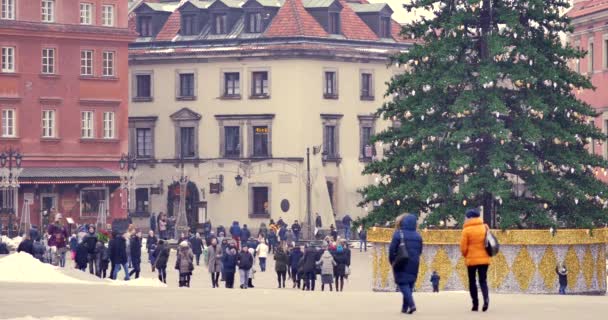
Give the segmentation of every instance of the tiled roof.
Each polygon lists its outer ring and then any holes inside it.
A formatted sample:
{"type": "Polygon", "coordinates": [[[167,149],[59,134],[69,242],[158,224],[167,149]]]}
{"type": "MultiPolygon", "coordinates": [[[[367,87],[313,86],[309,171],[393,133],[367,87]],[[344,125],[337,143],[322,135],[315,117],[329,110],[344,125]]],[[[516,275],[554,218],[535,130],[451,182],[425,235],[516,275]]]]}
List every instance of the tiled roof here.
{"type": "Polygon", "coordinates": [[[608,10],[608,0],[589,0],[587,1],[583,1],[575,3],[573,7],[567,14],[570,18],[576,18],[595,13],[604,10],[608,10]]]}
{"type": "Polygon", "coordinates": [[[104,168],[92,167],[25,167],[20,175],[21,179],[50,178],[120,178],[119,174],[110,170],[104,168]]]}
{"type": "Polygon", "coordinates": [[[341,31],[347,39],[366,40],[378,40],[378,37],[369,27],[353,10],[345,0],[339,0],[343,7],[340,14],[340,18],[342,25],[341,31]]]}
{"type": "Polygon", "coordinates": [[[327,37],[328,35],[326,31],[319,24],[306,10],[303,5],[302,0],[286,0],[283,6],[281,7],[264,34],[267,37],[309,36],[312,37],[327,37]]]}
{"type": "MultiPolygon", "coordinates": [[[[181,14],[179,10],[174,10],[168,18],[161,31],[157,34],[156,39],[160,41],[171,41],[177,36],[181,26],[181,14]]],[[[175,9],[189,1],[187,0],[181,0],[177,7],[175,9]]]]}

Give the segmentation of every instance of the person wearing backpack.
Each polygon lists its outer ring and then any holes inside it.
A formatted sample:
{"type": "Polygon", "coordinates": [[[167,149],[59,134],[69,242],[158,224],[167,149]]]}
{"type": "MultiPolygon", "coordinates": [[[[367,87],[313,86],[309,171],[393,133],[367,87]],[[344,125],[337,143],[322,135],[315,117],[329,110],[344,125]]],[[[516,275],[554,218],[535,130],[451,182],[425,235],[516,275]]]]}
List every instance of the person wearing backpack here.
{"type": "Polygon", "coordinates": [[[478,292],[476,278],[478,275],[479,281],[479,286],[481,289],[484,301],[482,311],[485,312],[489,309],[489,293],[487,281],[487,274],[490,263],[490,257],[485,246],[486,235],[488,228],[483,222],[478,209],[468,209],[465,214],[466,218],[462,233],[460,247],[462,255],[465,259],[465,263],[467,267],[468,273],[470,295],[472,299],[472,311],[477,312],[479,308],[478,292]]]}
{"type": "Polygon", "coordinates": [[[417,217],[413,214],[402,214],[395,219],[397,229],[394,233],[389,248],[389,260],[393,268],[395,282],[403,296],[401,312],[411,314],[417,310],[413,297],[413,289],[418,276],[420,257],[423,247],[423,242],[420,234],[416,231],[417,223],[417,217]]]}

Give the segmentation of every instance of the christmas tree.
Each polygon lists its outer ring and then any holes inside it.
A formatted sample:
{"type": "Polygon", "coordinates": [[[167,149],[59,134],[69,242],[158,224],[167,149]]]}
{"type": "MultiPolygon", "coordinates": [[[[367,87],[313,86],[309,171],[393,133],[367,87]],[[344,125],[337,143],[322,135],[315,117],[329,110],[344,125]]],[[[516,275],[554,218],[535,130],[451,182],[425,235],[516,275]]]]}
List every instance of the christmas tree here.
{"type": "Polygon", "coordinates": [[[365,222],[389,221],[401,213],[413,212],[425,215],[425,225],[461,224],[466,208],[482,207],[484,220],[492,226],[503,228],[594,227],[605,226],[607,220],[608,186],[597,179],[597,175],[606,175],[607,161],[587,151],[592,140],[603,141],[607,138],[592,124],[597,112],[576,98],[574,91],[593,88],[590,79],[569,69],[568,62],[584,57],[585,53],[561,42],[560,35],[570,31],[569,19],[561,13],[570,6],[566,0],[413,0],[404,6],[409,10],[425,10],[435,13],[432,18],[421,18],[403,28],[402,35],[418,40],[411,50],[394,58],[394,62],[405,70],[390,81],[387,93],[392,99],[378,110],[377,116],[400,123],[378,134],[374,139],[385,144],[384,158],[366,166],[364,173],[377,175],[377,183],[361,189],[364,199],[361,205],[371,210],[365,222]]]}

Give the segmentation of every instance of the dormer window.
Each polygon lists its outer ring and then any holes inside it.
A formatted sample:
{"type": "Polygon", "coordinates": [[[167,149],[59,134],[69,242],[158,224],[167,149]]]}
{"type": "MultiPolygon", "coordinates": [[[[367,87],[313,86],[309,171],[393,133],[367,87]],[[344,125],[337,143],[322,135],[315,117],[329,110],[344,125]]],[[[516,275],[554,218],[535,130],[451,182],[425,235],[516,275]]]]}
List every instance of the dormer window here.
{"type": "Polygon", "coordinates": [[[196,15],[182,15],[182,19],[181,34],[184,35],[194,35],[198,34],[196,19],[196,15]]]}
{"type": "Polygon", "coordinates": [[[262,13],[256,12],[258,13],[249,13],[247,16],[247,24],[248,30],[247,28],[248,33],[261,33],[262,31],[262,13]]]}
{"type": "Polygon", "coordinates": [[[328,27],[328,33],[333,34],[340,34],[340,13],[338,12],[330,12],[329,14],[328,27]]]}
{"type": "Polygon", "coordinates": [[[391,38],[391,18],[389,17],[381,17],[380,20],[380,37],[383,38],[391,38]]]}
{"type": "Polygon", "coordinates": [[[228,33],[227,26],[227,14],[216,14],[214,18],[214,28],[215,34],[226,34],[228,33]]]}
{"type": "Polygon", "coordinates": [[[141,37],[151,37],[152,35],[152,18],[148,16],[140,16],[142,17],[138,17],[137,26],[137,30],[141,37]]]}

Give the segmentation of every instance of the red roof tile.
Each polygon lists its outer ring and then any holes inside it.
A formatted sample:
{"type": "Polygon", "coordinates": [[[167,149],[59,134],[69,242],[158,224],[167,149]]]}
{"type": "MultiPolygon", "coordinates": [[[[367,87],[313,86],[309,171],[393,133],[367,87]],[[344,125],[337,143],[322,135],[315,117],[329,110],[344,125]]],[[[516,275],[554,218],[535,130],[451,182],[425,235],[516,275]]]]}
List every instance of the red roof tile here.
{"type": "Polygon", "coordinates": [[[378,40],[378,36],[370,29],[366,23],[362,21],[359,17],[352,9],[345,0],[338,0],[343,7],[340,14],[341,25],[341,31],[344,36],[349,39],[364,40],[378,40]]]}
{"type": "Polygon", "coordinates": [[[575,3],[573,7],[567,14],[571,18],[576,18],[598,12],[604,10],[608,10],[608,0],[589,0],[587,1],[583,1],[575,3]]]}
{"type": "Polygon", "coordinates": [[[328,35],[326,31],[319,24],[305,9],[301,0],[286,0],[282,7],[280,8],[264,35],[268,37],[308,36],[313,37],[327,37],[328,35]]]}
{"type": "MultiPolygon", "coordinates": [[[[176,9],[168,18],[160,32],[156,35],[156,40],[163,41],[170,41],[177,36],[180,30],[181,26],[181,15],[180,11],[176,9]]],[[[181,0],[178,7],[184,3],[188,0],[181,0]]]]}

